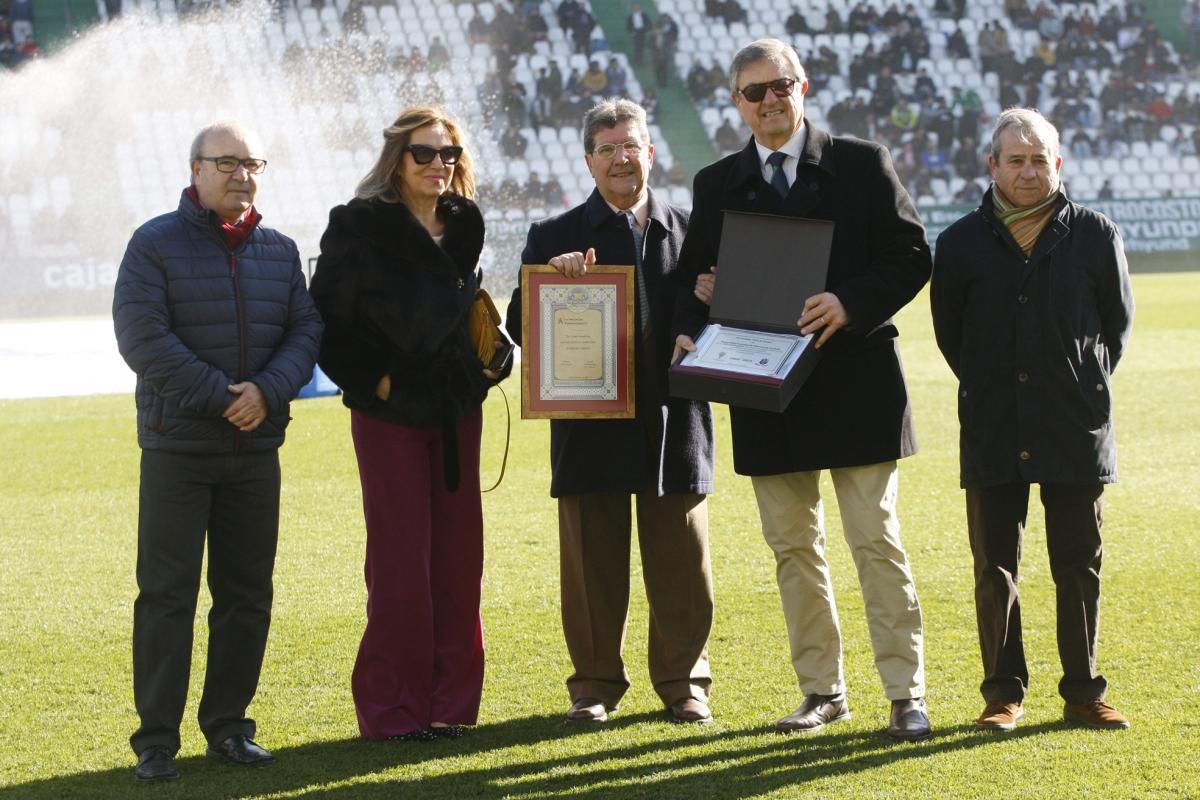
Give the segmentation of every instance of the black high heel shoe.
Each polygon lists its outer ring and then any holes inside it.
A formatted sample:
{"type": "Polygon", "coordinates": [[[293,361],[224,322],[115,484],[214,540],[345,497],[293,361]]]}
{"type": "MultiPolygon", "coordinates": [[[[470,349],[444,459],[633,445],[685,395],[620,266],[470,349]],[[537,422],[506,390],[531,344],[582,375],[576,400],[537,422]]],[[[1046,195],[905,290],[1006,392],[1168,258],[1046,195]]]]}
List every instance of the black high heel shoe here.
{"type": "Polygon", "coordinates": [[[455,725],[437,726],[431,727],[428,732],[436,739],[455,739],[462,738],[468,730],[467,726],[454,724],[455,725]]]}

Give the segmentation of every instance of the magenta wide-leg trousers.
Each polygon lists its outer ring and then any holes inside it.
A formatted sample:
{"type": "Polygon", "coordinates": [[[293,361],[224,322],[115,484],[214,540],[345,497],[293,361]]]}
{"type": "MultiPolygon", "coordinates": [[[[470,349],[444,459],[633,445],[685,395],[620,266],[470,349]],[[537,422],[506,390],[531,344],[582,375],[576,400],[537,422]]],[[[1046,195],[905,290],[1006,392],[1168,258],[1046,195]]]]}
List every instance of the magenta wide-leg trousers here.
{"type": "Polygon", "coordinates": [[[475,411],[456,424],[460,481],[457,491],[447,491],[443,477],[442,429],[410,427],[382,421],[352,409],[351,425],[360,473],[367,534],[365,574],[368,595],[366,624],[352,676],[352,688],[361,735],[374,740],[429,728],[430,723],[473,724],[477,719],[483,683],[484,649],[479,608],[483,562],[483,539],[479,468],[482,410],[475,411]]]}

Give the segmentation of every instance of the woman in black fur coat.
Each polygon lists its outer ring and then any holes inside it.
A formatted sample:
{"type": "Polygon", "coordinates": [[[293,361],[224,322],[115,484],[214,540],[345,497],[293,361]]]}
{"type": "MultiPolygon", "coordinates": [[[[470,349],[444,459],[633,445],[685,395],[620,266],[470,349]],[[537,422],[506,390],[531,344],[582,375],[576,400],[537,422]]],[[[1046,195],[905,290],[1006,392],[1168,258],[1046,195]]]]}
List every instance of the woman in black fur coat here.
{"type": "Polygon", "coordinates": [[[458,126],[437,107],[408,108],[384,133],[384,148],[376,165],[358,186],[355,199],[332,210],[310,290],[326,323],[319,365],[342,389],[358,461],[366,523],[367,623],[353,672],[352,686],[361,735],[373,739],[455,735],[476,722],[483,681],[483,639],[479,612],[483,557],[479,460],[483,401],[489,388],[503,376],[486,370],[469,341],[466,318],[482,274],[477,266],[484,239],[483,219],[475,203],[471,159],[458,126]]]}

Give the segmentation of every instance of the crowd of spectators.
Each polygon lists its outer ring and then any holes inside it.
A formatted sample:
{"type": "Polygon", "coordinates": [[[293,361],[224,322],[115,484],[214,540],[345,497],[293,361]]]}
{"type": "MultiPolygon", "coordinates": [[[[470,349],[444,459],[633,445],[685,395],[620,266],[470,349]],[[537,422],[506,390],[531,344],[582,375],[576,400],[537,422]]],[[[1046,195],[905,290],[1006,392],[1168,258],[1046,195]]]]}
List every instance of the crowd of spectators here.
{"type": "MultiPolygon", "coordinates": [[[[837,101],[820,110],[832,131],[876,140],[891,148],[899,175],[914,198],[935,195],[964,202],[975,202],[987,175],[986,142],[980,140],[992,111],[1016,105],[1040,107],[1063,132],[1063,150],[1075,157],[1120,157],[1130,152],[1132,142],[1166,142],[1171,152],[1184,155],[1200,153],[1200,94],[1187,92],[1185,81],[1200,79],[1200,0],[1184,4],[1180,20],[1191,39],[1187,52],[1178,53],[1159,33],[1140,0],[1109,7],[1096,18],[1087,6],[1064,11],[1048,0],[1004,0],[1003,15],[978,24],[973,43],[960,25],[939,26],[940,19],[963,20],[967,5],[960,0],[937,0],[929,16],[918,14],[913,5],[892,4],[882,11],[860,1],[843,16],[831,5],[820,26],[797,5],[784,24],[798,46],[810,80],[809,103],[836,75],[845,78],[837,101]],[[934,41],[945,59],[971,59],[980,74],[994,74],[977,89],[960,74],[930,74],[934,41]],[[827,45],[803,47],[819,34],[864,33],[872,38],[842,54],[827,45]],[[958,185],[957,198],[945,197],[946,186],[958,185]]],[[[697,58],[684,75],[688,91],[700,108],[730,106],[728,81],[715,61],[697,58]]],[[[712,134],[720,152],[742,148],[749,132],[728,113],[712,134]]]]}

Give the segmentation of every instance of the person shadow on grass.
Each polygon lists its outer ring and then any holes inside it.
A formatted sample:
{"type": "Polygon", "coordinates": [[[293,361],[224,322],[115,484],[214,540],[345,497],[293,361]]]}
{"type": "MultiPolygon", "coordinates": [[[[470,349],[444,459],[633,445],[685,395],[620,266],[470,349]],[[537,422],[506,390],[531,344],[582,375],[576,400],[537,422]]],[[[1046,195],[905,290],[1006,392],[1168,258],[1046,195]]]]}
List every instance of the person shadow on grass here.
{"type": "MultiPolygon", "coordinates": [[[[257,770],[235,770],[199,755],[178,759],[186,777],[170,789],[172,797],[304,796],[305,800],[407,800],[570,795],[571,799],[628,797],[634,786],[642,796],[682,798],[700,796],[725,800],[763,795],[782,788],[832,776],[844,778],[897,762],[991,745],[998,737],[976,731],[974,724],[940,728],[936,737],[915,743],[898,743],[879,731],[853,731],[806,736],[775,733],[773,726],[727,728],[719,722],[701,729],[671,725],[656,710],[617,717],[602,726],[570,725],[558,714],[531,716],[482,725],[461,738],[419,742],[366,741],[358,737],[274,748],[277,764],[257,770]],[[648,725],[659,729],[650,743],[641,734],[648,725]],[[487,766],[469,765],[484,755],[487,766]],[[520,749],[542,744],[526,754],[520,749]]],[[[149,792],[131,782],[126,764],[109,769],[48,778],[0,788],[0,800],[145,797],[149,792]]],[[[1002,738],[1006,743],[1069,728],[1065,722],[1056,721],[1025,725],[1002,738]]]]}

